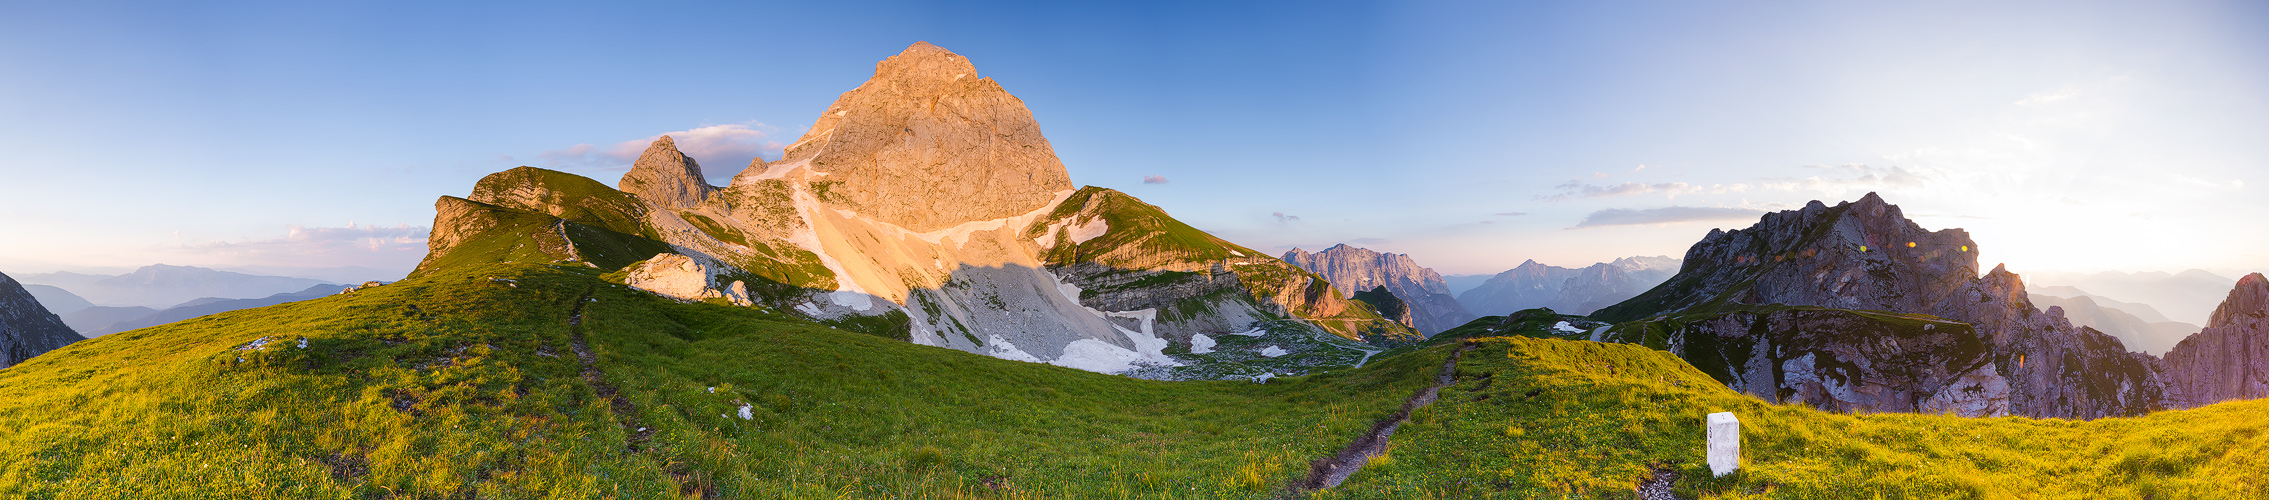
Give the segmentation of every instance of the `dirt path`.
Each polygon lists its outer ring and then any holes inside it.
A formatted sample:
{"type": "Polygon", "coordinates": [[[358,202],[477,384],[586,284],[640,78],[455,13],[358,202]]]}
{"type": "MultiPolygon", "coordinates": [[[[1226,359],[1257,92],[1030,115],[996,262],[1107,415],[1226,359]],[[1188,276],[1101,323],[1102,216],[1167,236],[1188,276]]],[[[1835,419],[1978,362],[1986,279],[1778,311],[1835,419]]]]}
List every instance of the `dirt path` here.
{"type": "Polygon", "coordinates": [[[603,372],[597,367],[595,358],[588,345],[582,323],[585,305],[592,301],[592,290],[587,290],[575,303],[568,321],[571,334],[571,347],[581,367],[580,375],[593,388],[600,398],[609,400],[611,408],[628,435],[626,448],[633,452],[640,451],[653,433],[639,421],[637,408],[613,386],[605,381],[603,372]]]}
{"type": "Polygon", "coordinates": [[[1464,353],[1475,348],[1477,344],[1469,342],[1456,349],[1448,358],[1437,376],[1435,384],[1423,389],[1409,398],[1398,412],[1375,423],[1369,431],[1357,438],[1344,449],[1333,456],[1315,462],[1308,477],[1295,485],[1297,490],[1314,491],[1338,486],[1375,456],[1383,452],[1391,435],[1416,410],[1435,402],[1440,390],[1454,383],[1457,363],[1464,353]]]}

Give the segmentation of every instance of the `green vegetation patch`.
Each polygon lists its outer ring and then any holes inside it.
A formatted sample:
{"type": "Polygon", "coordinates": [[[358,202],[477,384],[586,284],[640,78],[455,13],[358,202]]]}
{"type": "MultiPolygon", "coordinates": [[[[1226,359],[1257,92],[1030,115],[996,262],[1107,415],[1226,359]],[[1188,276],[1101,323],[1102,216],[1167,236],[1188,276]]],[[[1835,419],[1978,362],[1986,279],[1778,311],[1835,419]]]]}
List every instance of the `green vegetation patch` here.
{"type": "Polygon", "coordinates": [[[1511,337],[1487,339],[1461,359],[1455,384],[1395,434],[1390,454],[1353,476],[1345,487],[1310,498],[1507,498],[1624,496],[1656,465],[1679,473],[1675,488],[1681,496],[1711,498],[2259,498],[2269,491],[2269,401],[2228,402],[2199,409],[2082,422],[2014,417],[1976,419],[1937,415],[1899,414],[1852,415],[1825,413],[1796,405],[1773,405],[1733,392],[1666,353],[1631,345],[1511,337]],[[1704,462],[1702,422],[1706,413],[1732,411],[1742,420],[1744,460],[1740,473],[1713,479],[1704,462]]]}

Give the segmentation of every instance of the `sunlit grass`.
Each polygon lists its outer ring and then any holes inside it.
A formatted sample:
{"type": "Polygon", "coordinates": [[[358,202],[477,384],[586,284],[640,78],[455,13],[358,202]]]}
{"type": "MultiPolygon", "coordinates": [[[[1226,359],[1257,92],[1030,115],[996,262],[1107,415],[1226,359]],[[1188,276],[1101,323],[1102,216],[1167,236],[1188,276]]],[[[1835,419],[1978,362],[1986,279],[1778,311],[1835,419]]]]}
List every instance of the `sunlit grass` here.
{"type": "MultiPolygon", "coordinates": [[[[793,320],[759,309],[671,301],[600,280],[595,271],[534,265],[491,265],[441,273],[336,297],[219,315],[80,342],[0,373],[0,498],[1279,498],[1314,460],[1337,450],[1431,380],[1455,341],[1382,353],[1363,368],[1255,383],[1145,381],[930,348],[793,320]],[[627,415],[583,378],[567,319],[583,299],[582,329],[606,381],[623,395],[627,415]],[[275,340],[265,350],[234,350],[264,336],[275,340]]],[[[2247,402],[2091,422],[1898,414],[1842,415],[1764,402],[1732,392],[1669,354],[1637,346],[1536,338],[1488,338],[1460,361],[1458,382],[1402,426],[1385,453],[1341,486],[1313,498],[1624,497],[1653,465],[1680,471],[1683,495],[1735,498],[2269,498],[2269,403],[2247,402]],[[1731,410],[1744,420],[1745,468],[1738,475],[1710,479],[1702,462],[1702,415],[1731,410]]]]}

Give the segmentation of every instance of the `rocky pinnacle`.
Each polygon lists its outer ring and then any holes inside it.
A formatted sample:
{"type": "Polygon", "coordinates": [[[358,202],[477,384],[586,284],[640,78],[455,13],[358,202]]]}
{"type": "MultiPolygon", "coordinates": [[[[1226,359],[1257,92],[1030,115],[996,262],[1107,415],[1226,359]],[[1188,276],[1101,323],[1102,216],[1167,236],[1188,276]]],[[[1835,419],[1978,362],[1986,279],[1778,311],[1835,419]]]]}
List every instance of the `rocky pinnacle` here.
{"type": "Polygon", "coordinates": [[[716,189],[705,182],[700,166],[693,159],[686,156],[676,148],[672,137],[664,135],[654,141],[644,152],[619,182],[619,189],[660,205],[672,208],[688,208],[700,205],[710,192],[716,189]]]}

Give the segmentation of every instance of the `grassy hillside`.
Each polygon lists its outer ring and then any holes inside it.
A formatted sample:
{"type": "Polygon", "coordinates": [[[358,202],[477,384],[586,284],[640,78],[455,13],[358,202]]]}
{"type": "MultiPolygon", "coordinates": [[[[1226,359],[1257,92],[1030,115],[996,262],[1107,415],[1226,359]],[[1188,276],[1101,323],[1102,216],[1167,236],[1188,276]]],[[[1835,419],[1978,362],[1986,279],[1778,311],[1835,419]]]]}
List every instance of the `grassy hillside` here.
{"type": "MultiPolygon", "coordinates": [[[[1684,475],[1674,487],[1688,496],[1745,498],[2269,497],[2269,403],[2241,402],[2133,418],[2090,421],[1829,414],[1740,396],[1665,353],[1637,346],[1513,336],[1443,341],[1381,353],[1363,367],[1266,383],[1143,381],[925,347],[796,321],[759,309],[671,301],[606,282],[592,269],[523,264],[474,265],[334,297],[229,313],[84,341],[0,372],[0,498],[1281,498],[1313,459],[1333,453],[1426,384],[1460,341],[1479,344],[1460,359],[1456,382],[1391,438],[1389,451],[1340,487],[1311,498],[1628,497],[1635,482],[1657,468],[1684,475]],[[1745,421],[1746,469],[1733,477],[1708,479],[1700,448],[1702,414],[1731,410],[1745,421]]],[[[1563,318],[1544,317],[1464,330],[1467,334],[1559,336],[1535,331],[1563,318]]]]}
{"type": "Polygon", "coordinates": [[[1100,495],[1265,497],[1304,471],[1305,459],[1326,453],[1414,392],[1440,357],[1375,361],[1365,370],[1269,383],[1143,381],[920,346],[793,321],[758,309],[679,303],[601,281],[596,270],[510,263],[474,266],[339,296],[214,316],[83,342],[0,373],[0,497],[123,498],[673,498],[682,495],[811,498],[919,496],[1042,497],[1100,495]],[[579,338],[593,357],[589,366],[578,360],[579,338]],[[238,350],[266,337],[264,349],[238,350]]]}

